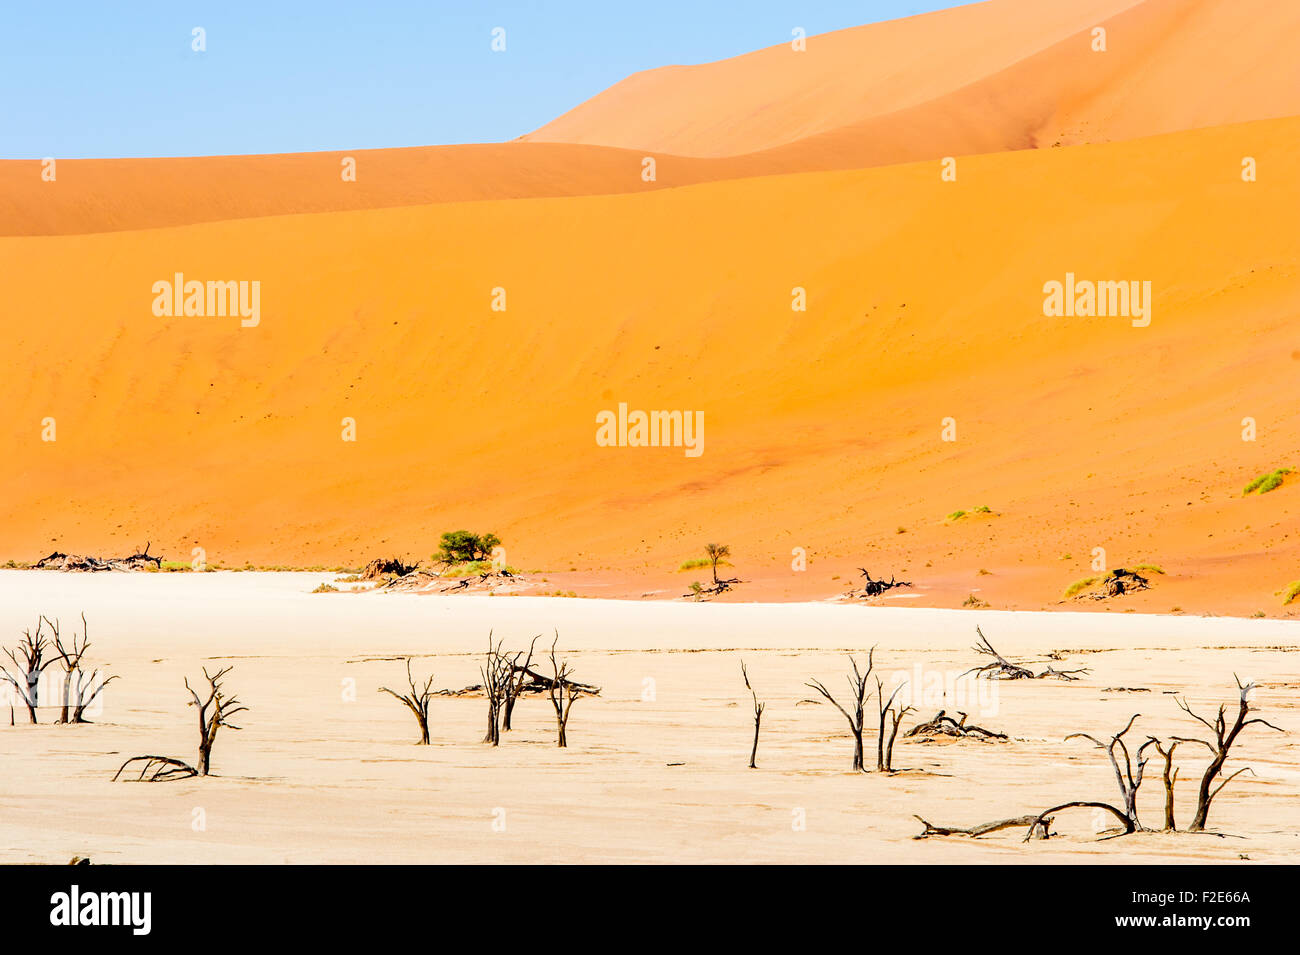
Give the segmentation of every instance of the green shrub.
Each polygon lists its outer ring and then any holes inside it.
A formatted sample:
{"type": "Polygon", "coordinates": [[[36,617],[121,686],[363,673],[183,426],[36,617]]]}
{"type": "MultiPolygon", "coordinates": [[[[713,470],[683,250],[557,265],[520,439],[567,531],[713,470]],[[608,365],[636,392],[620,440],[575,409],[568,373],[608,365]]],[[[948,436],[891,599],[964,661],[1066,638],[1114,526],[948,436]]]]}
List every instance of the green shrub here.
{"type": "Polygon", "coordinates": [[[1284,477],[1293,471],[1289,468],[1281,468],[1259,475],[1246,486],[1243,491],[1243,496],[1257,491],[1261,494],[1274,490],[1283,483],[1284,477]]]}
{"type": "Polygon", "coordinates": [[[1090,576],[1079,580],[1070,585],[1066,590],[1064,596],[1067,598],[1071,597],[1083,590],[1097,583],[1100,578],[1095,576],[1090,576]]]}

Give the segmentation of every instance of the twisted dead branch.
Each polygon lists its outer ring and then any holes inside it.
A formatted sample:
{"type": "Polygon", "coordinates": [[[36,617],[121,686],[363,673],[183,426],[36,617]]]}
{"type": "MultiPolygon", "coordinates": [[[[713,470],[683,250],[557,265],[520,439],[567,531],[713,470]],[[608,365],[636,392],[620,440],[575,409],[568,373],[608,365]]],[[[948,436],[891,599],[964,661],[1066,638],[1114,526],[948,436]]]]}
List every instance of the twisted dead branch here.
{"type": "Polygon", "coordinates": [[[1026,667],[1010,662],[995,649],[977,625],[976,630],[980,641],[972,648],[979,654],[992,657],[994,661],[967,671],[962,676],[973,674],[991,679],[1056,679],[1064,681],[1075,681],[1079,679],[1078,675],[1089,672],[1088,668],[1079,668],[1071,670],[1058,670],[1049,665],[1046,670],[1036,673],[1026,667]]]}
{"type": "Polygon", "coordinates": [[[912,583],[905,581],[897,581],[892,573],[890,580],[886,582],[882,579],[873,580],[868,570],[864,568],[859,568],[860,573],[865,579],[864,585],[858,590],[849,591],[850,597],[858,597],[867,598],[879,596],[891,589],[901,587],[912,587],[912,583]]]}

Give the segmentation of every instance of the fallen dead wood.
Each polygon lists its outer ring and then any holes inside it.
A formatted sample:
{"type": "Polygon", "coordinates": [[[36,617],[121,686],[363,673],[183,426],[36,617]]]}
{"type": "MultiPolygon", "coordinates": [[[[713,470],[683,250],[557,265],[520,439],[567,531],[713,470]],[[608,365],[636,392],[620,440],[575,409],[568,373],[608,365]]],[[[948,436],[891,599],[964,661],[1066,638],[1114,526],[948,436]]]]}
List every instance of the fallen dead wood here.
{"type": "MultiPolygon", "coordinates": [[[[537,694],[548,693],[554,684],[554,680],[530,668],[520,667],[516,671],[521,680],[516,694],[532,693],[537,694]]],[[[472,684],[459,689],[445,688],[433,691],[431,695],[454,697],[471,697],[484,695],[485,691],[483,684],[472,684]]],[[[599,695],[602,689],[597,686],[566,680],[566,686],[585,695],[599,695]]]]}
{"type": "Polygon", "coordinates": [[[979,654],[993,657],[993,661],[967,671],[962,676],[971,674],[982,675],[990,679],[1056,679],[1064,681],[1075,681],[1079,679],[1078,675],[1089,672],[1088,668],[1080,668],[1069,670],[1058,670],[1050,665],[1044,670],[1036,674],[1029,668],[1010,662],[995,649],[977,626],[976,630],[980,641],[972,648],[979,654]]]}
{"type": "Polygon", "coordinates": [[[719,595],[728,591],[742,581],[738,578],[730,578],[728,579],[717,579],[712,586],[704,586],[698,582],[694,582],[691,586],[691,592],[683,595],[685,597],[691,597],[698,601],[711,596],[719,595]]]}
{"type": "Polygon", "coordinates": [[[32,564],[33,569],[54,570],[69,572],[134,571],[161,568],[162,556],[148,554],[150,545],[148,541],[140,552],[120,558],[101,558],[89,555],[71,555],[56,551],[32,564]]]}
{"type": "MultiPolygon", "coordinates": [[[[1036,832],[1049,823],[1052,815],[1065,809],[1078,807],[1100,809],[1105,810],[1116,816],[1124,830],[1113,835],[1129,834],[1135,831],[1132,822],[1117,808],[1107,803],[1090,801],[1071,801],[1046,810],[1033,819],[1023,841],[1028,841],[1035,836],[1036,832]]],[[[1043,830],[1042,838],[1049,838],[1051,834],[1043,830]]]]}
{"type": "Polygon", "coordinates": [[[901,587],[913,587],[911,582],[896,580],[892,573],[889,582],[882,579],[873,579],[867,569],[859,568],[861,576],[865,577],[865,583],[860,589],[848,591],[848,597],[853,598],[869,598],[879,596],[891,589],[901,587]]]}
{"type": "Polygon", "coordinates": [[[145,755],[128,758],[121,766],[111,781],[117,781],[128,765],[138,762],[142,764],[139,774],[133,781],[162,781],[173,779],[194,777],[200,775],[196,769],[180,760],[156,755],[145,755]]]}
{"type": "Polygon", "coordinates": [[[402,576],[391,575],[377,579],[381,581],[374,589],[378,591],[426,592],[446,593],[490,591],[496,588],[508,585],[520,590],[528,583],[526,579],[504,569],[474,574],[459,578],[449,578],[434,570],[412,569],[402,576]]]}
{"type": "Polygon", "coordinates": [[[418,561],[414,564],[406,564],[399,558],[376,558],[368,562],[360,575],[362,580],[385,580],[405,577],[418,569],[418,561]]]}
{"type": "Polygon", "coordinates": [[[1121,568],[1116,568],[1098,581],[1089,589],[1076,595],[1076,599],[1106,599],[1142,590],[1150,589],[1149,579],[1136,572],[1121,568]]]}
{"type": "Polygon", "coordinates": [[[903,735],[907,737],[928,736],[945,736],[959,738],[1008,739],[1006,734],[990,730],[974,724],[967,724],[967,713],[958,712],[960,719],[956,720],[946,714],[946,710],[940,710],[932,720],[916,725],[903,735]]]}
{"type": "Polygon", "coordinates": [[[1041,830],[1041,838],[1049,838],[1052,818],[1043,818],[1037,815],[1026,815],[988,822],[969,828],[948,827],[936,826],[914,813],[914,817],[925,826],[923,832],[913,837],[915,839],[922,839],[934,836],[965,836],[974,838],[1010,828],[1019,828],[1025,826],[1034,826],[1041,830]]]}

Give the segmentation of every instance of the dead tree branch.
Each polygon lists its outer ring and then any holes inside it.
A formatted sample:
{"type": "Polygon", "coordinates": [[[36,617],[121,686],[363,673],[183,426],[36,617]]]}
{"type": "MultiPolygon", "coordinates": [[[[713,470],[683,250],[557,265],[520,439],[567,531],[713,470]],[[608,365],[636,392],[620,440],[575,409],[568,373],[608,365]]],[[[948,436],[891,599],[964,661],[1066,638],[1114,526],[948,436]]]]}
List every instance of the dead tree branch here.
{"type": "Polygon", "coordinates": [[[1010,828],[1018,828],[1031,825],[1041,832],[1044,839],[1050,835],[1051,818],[1032,815],[1033,814],[988,822],[969,828],[943,827],[934,825],[918,815],[913,816],[925,826],[923,832],[912,838],[920,839],[936,836],[946,836],[957,835],[975,838],[988,834],[1010,828]]]}
{"type": "Polygon", "coordinates": [[[978,654],[994,657],[993,661],[967,671],[963,676],[973,673],[992,679],[1044,679],[1049,678],[1067,681],[1074,681],[1078,679],[1078,675],[1089,672],[1087,667],[1070,670],[1057,670],[1049,665],[1046,670],[1036,674],[1028,668],[1011,662],[998,653],[977,626],[979,641],[973,648],[978,654]]]}
{"type": "Polygon", "coordinates": [[[849,595],[853,597],[869,598],[879,596],[891,589],[899,587],[912,587],[912,583],[905,581],[897,581],[892,573],[890,580],[886,582],[882,579],[873,580],[868,570],[864,568],[859,568],[861,576],[865,577],[865,582],[860,590],[849,591],[849,595]]]}
{"type": "Polygon", "coordinates": [[[199,775],[197,770],[182,761],[168,757],[153,755],[144,755],[130,758],[124,762],[114,776],[112,781],[117,781],[128,765],[138,762],[142,764],[139,773],[133,781],[165,781],[173,779],[194,777],[199,775]]]}

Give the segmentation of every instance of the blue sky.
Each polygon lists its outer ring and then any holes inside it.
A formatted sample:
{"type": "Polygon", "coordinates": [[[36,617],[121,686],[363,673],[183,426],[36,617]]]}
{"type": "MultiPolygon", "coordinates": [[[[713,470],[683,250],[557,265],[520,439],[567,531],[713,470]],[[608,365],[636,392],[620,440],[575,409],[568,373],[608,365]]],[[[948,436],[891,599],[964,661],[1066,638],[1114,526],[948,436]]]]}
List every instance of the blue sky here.
{"type": "Polygon", "coordinates": [[[953,0],[519,0],[413,0],[358,2],[276,0],[205,2],[150,0],[73,0],[59,4],[4,0],[0,4],[0,158],[165,156],[281,152],[508,140],[537,127],[632,72],[667,64],[705,62],[790,40],[792,27],[804,27],[809,35],[954,6],[953,0]],[[506,28],[506,52],[491,51],[491,30],[506,28]],[[206,53],[191,50],[193,27],[206,30],[206,53]]]}

